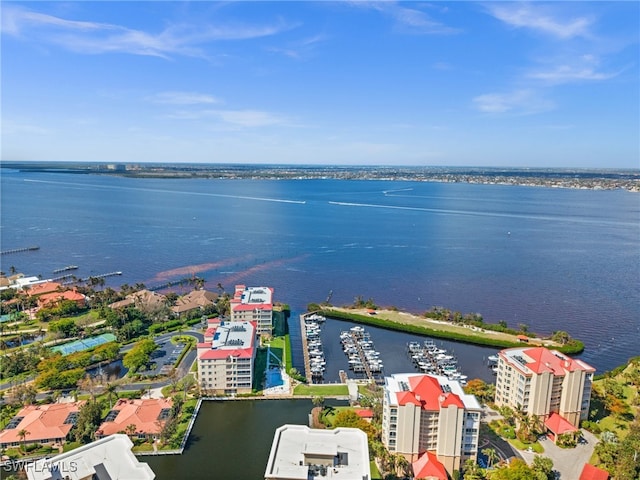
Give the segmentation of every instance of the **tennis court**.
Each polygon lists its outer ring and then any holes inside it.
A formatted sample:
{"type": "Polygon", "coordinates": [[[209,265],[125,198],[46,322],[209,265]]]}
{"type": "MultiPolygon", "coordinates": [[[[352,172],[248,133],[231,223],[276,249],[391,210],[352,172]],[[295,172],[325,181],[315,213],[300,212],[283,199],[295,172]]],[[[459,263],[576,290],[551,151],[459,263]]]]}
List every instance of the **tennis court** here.
{"type": "Polygon", "coordinates": [[[90,337],[55,346],[51,348],[53,351],[63,353],[61,354],[66,355],[80,351],[86,350],[110,342],[117,340],[114,334],[109,333],[105,333],[94,337],[90,337]]]}

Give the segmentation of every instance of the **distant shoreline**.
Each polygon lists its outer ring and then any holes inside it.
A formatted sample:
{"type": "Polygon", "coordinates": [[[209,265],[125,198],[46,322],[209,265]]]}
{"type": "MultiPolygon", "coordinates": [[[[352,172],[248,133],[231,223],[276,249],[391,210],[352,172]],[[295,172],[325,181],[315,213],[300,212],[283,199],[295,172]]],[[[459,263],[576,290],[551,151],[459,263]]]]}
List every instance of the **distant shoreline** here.
{"type": "Polygon", "coordinates": [[[632,192],[640,192],[640,170],[628,169],[511,168],[486,167],[425,167],[359,166],[285,165],[209,164],[149,164],[111,163],[107,164],[62,162],[5,162],[0,162],[0,167],[29,172],[108,175],[137,178],[176,179],[253,179],[276,180],[319,180],[324,179],[351,180],[412,181],[422,182],[455,183],[602,190],[622,189],[632,192]]]}

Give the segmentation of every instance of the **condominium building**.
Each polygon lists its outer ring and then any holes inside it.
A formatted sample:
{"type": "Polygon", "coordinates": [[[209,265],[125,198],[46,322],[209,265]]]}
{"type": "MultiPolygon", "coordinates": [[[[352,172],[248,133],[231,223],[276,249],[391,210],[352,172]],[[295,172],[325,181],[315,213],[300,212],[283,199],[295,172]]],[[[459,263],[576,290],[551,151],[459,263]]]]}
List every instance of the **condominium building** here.
{"type": "Polygon", "coordinates": [[[236,285],[234,296],[230,301],[230,313],[232,321],[252,321],[256,322],[258,335],[269,335],[272,333],[273,321],[273,295],[274,289],[270,287],[247,287],[244,285],[236,285]]]}
{"type": "Polygon", "coordinates": [[[317,478],[336,479],[367,480],[371,478],[367,436],[361,429],[341,427],[329,430],[313,429],[303,425],[284,425],[276,429],[265,473],[265,480],[305,480],[317,478]]]}
{"type": "Polygon", "coordinates": [[[256,323],[252,321],[244,321],[238,322],[233,321],[216,324],[211,324],[205,336],[205,342],[199,343],[197,347],[198,373],[202,389],[208,394],[220,394],[231,395],[241,393],[248,393],[252,392],[253,370],[256,348],[256,323]]]}
{"type": "Polygon", "coordinates": [[[498,355],[495,403],[499,406],[508,406],[515,409],[520,408],[527,414],[538,416],[545,422],[555,413],[577,428],[580,421],[588,418],[594,368],[581,360],[572,359],[560,352],[542,347],[519,347],[502,350],[498,355]]]}
{"type": "Polygon", "coordinates": [[[436,455],[431,461],[441,463],[450,475],[467,459],[476,459],[477,455],[481,408],[475,396],[465,394],[459,382],[443,376],[420,374],[396,374],[385,378],[383,405],[382,438],[383,443],[390,452],[404,455],[410,461],[415,462],[423,452],[430,452],[436,455]]]}
{"type": "Polygon", "coordinates": [[[88,480],[99,479],[122,480],[151,480],[155,479],[155,474],[147,463],[140,463],[132,451],[133,443],[125,434],[114,434],[53,457],[41,459],[26,465],[24,469],[29,480],[88,480]]]}

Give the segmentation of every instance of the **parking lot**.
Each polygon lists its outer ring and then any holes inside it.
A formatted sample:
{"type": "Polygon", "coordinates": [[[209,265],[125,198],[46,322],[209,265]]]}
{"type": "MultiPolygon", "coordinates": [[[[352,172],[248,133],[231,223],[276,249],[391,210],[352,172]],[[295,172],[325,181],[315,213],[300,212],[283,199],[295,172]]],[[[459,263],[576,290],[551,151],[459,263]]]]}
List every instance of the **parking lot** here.
{"type": "Polygon", "coordinates": [[[184,344],[172,344],[170,337],[157,342],[159,348],[151,354],[151,360],[147,369],[139,371],[139,373],[147,376],[166,375],[173,369],[184,347],[184,344]]]}

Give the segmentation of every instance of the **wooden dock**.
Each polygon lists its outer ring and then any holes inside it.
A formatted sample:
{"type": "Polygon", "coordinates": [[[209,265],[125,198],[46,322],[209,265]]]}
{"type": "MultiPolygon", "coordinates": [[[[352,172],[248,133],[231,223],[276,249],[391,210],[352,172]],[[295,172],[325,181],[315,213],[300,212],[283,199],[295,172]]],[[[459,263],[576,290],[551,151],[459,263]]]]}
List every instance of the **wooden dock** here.
{"type": "Polygon", "coordinates": [[[38,246],[31,246],[29,247],[25,247],[6,250],[0,252],[0,255],[3,255],[17,253],[31,251],[36,251],[40,249],[40,247],[38,246]]]}
{"type": "Polygon", "coordinates": [[[375,382],[375,378],[371,370],[366,356],[360,342],[362,341],[363,337],[355,332],[351,331],[350,333],[353,340],[359,357],[362,365],[362,368],[367,377],[370,381],[375,382]]]}
{"type": "Polygon", "coordinates": [[[300,322],[301,335],[303,355],[304,360],[305,376],[310,384],[313,384],[313,382],[310,364],[309,352],[308,348],[306,332],[305,323],[306,314],[302,314],[299,316],[300,322]]]}

